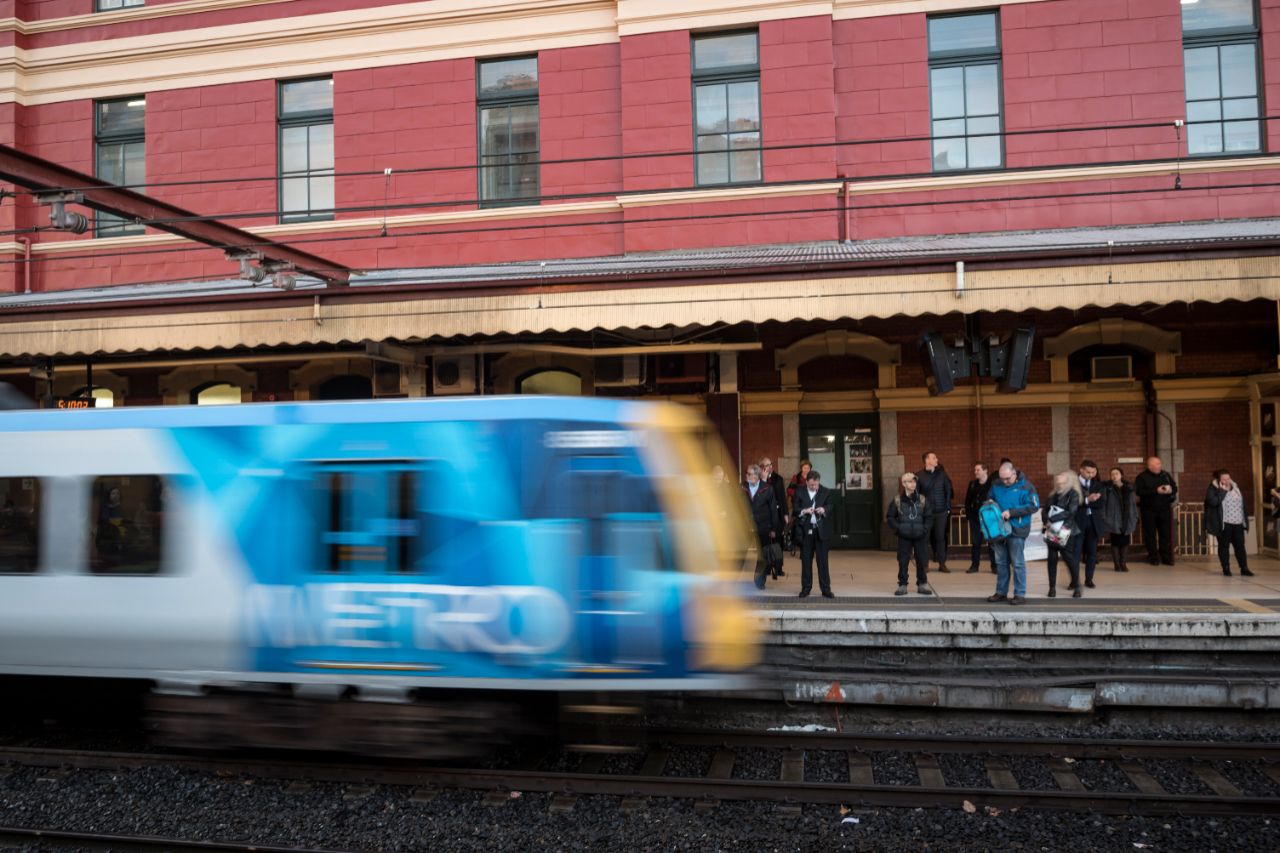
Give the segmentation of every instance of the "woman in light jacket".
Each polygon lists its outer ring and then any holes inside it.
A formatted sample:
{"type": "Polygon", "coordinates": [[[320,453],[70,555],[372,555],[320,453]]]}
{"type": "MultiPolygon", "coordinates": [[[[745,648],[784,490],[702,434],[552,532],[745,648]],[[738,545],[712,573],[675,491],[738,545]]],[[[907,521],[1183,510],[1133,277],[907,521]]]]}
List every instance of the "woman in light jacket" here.
{"type": "Polygon", "coordinates": [[[1074,472],[1066,471],[1056,475],[1054,492],[1042,508],[1042,519],[1045,531],[1045,540],[1048,547],[1048,563],[1047,567],[1049,586],[1048,597],[1056,597],[1057,564],[1060,557],[1066,564],[1071,578],[1073,597],[1082,596],[1079,571],[1082,537],[1076,521],[1076,513],[1081,504],[1082,496],[1079,480],[1074,472]]]}

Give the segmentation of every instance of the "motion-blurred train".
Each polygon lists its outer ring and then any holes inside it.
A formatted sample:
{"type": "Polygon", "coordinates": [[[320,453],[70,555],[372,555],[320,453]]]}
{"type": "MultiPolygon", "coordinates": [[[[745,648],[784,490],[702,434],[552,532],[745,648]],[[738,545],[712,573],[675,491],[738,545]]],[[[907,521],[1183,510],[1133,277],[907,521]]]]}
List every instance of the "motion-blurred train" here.
{"type": "Polygon", "coordinates": [[[757,659],[758,634],[741,592],[745,526],[737,494],[709,482],[705,422],[676,405],[590,399],[492,397],[425,401],[380,401],[0,413],[0,676],[131,680],[147,686],[160,740],[184,746],[297,746],[443,755],[492,737],[527,714],[531,699],[590,707],[602,696],[734,687],[757,659]]]}

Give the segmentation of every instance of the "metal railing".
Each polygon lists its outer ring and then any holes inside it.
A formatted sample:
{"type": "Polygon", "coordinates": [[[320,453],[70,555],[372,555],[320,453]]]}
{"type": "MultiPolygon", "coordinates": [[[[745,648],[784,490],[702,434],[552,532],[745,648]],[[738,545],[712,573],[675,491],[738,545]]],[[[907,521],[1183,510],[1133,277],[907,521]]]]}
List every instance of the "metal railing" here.
{"type": "MultiPolygon", "coordinates": [[[[1208,556],[1213,553],[1210,540],[1202,535],[1204,508],[1199,504],[1180,504],[1176,507],[1173,528],[1175,554],[1183,556],[1208,556]]],[[[949,545],[954,548],[969,548],[971,544],[969,527],[964,510],[960,508],[951,514],[949,525],[949,545]]],[[[1131,540],[1131,545],[1140,546],[1144,544],[1140,523],[1131,540]]],[[[1106,547],[1105,537],[1100,543],[1100,547],[1106,547]]]]}

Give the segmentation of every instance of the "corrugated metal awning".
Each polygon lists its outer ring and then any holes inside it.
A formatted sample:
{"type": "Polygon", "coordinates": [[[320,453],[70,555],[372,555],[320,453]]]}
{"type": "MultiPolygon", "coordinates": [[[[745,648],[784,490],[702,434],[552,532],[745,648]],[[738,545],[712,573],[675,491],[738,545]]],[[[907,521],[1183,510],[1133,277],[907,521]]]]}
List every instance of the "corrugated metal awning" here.
{"type": "Polygon", "coordinates": [[[624,329],[754,322],[933,315],[981,311],[1028,311],[1133,305],[1280,298],[1280,259],[1273,257],[1237,258],[970,270],[960,291],[955,272],[727,280],[697,284],[580,289],[495,295],[433,297],[417,293],[382,301],[342,301],[272,307],[206,310],[180,309],[159,313],[67,318],[56,317],[0,323],[0,354],[7,356],[65,356],[420,339],[601,329],[624,329]]]}

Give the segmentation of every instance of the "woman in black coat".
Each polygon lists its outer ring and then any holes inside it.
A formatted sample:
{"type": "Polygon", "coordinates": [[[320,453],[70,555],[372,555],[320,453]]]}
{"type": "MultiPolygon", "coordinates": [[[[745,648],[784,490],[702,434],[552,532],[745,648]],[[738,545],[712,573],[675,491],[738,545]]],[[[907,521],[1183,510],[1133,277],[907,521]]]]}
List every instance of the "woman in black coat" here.
{"type": "Polygon", "coordinates": [[[1065,562],[1070,573],[1073,598],[1082,596],[1079,570],[1082,541],[1082,535],[1076,520],[1076,514],[1081,504],[1082,495],[1079,480],[1075,472],[1065,471],[1055,477],[1055,490],[1042,509],[1042,519],[1045,529],[1045,540],[1048,547],[1048,564],[1047,568],[1049,584],[1048,597],[1056,597],[1057,564],[1059,557],[1065,562]],[[1065,537],[1066,542],[1054,542],[1055,537],[1065,537]]]}
{"type": "Polygon", "coordinates": [[[1102,487],[1099,514],[1103,530],[1109,536],[1115,572],[1127,572],[1127,551],[1138,523],[1139,515],[1134,487],[1125,479],[1121,469],[1113,467],[1110,471],[1110,481],[1102,487]]]}

